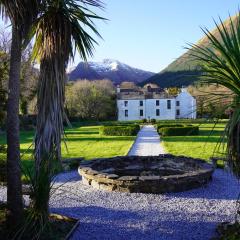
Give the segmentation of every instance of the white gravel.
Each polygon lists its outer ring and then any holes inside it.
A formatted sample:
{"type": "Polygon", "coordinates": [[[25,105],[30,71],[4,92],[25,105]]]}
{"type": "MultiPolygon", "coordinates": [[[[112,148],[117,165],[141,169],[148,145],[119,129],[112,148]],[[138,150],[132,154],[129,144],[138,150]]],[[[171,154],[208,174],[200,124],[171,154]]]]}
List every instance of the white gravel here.
{"type": "MultiPolygon", "coordinates": [[[[52,197],[50,203],[51,211],[74,217],[80,219],[80,225],[74,233],[72,239],[87,240],[181,240],[208,240],[215,235],[215,229],[218,223],[226,221],[233,221],[236,211],[236,199],[240,190],[240,184],[233,176],[217,168],[213,176],[213,180],[207,186],[189,191],[179,193],[159,194],[152,194],[108,192],[94,189],[90,186],[83,185],[77,171],[59,174],[56,178],[56,191],[52,197]]],[[[130,155],[158,155],[165,152],[160,144],[160,140],[156,131],[152,126],[146,126],[139,132],[138,137],[129,154],[130,155]]],[[[0,201],[6,201],[6,187],[0,187],[0,201]]]]}
{"type": "Polygon", "coordinates": [[[128,154],[130,156],[157,156],[160,154],[164,154],[165,152],[161,143],[160,142],[160,137],[153,125],[146,125],[140,130],[135,141],[128,154]]]}
{"type": "Polygon", "coordinates": [[[94,239],[105,240],[123,240],[128,239],[175,240],[202,239],[207,240],[214,236],[216,225],[221,222],[226,221],[232,221],[236,212],[236,199],[240,189],[240,185],[236,179],[222,170],[217,169],[213,176],[213,181],[205,187],[179,193],[163,194],[156,195],[152,194],[108,192],[97,190],[89,186],[83,185],[77,172],[72,172],[58,175],[57,179],[59,187],[51,200],[51,208],[53,212],[61,213],[67,215],[80,219],[80,224],[72,239],[90,240],[94,239]],[[63,181],[68,183],[62,185],[63,181]]]}

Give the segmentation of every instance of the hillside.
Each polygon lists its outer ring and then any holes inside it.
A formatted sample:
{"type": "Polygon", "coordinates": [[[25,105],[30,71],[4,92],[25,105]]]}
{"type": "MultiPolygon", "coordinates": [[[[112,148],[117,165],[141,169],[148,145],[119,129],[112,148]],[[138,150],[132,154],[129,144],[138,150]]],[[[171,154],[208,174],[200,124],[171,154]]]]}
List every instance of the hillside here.
{"type": "MultiPolygon", "coordinates": [[[[189,50],[174,61],[163,70],[159,73],[151,77],[139,85],[143,85],[147,83],[152,82],[157,84],[162,87],[170,87],[175,86],[179,87],[183,86],[187,86],[197,82],[201,73],[201,71],[196,61],[193,60],[191,56],[192,50],[193,49],[189,49],[189,50]]],[[[196,43],[198,45],[202,47],[210,47],[209,41],[208,41],[207,37],[203,37],[201,40],[196,43]]],[[[210,32],[218,39],[220,38],[219,34],[216,28],[210,32]]],[[[223,22],[225,26],[228,30],[230,26],[230,18],[223,22]]],[[[234,24],[237,24],[237,18],[235,15],[232,19],[234,24]]]]}
{"type": "Polygon", "coordinates": [[[130,82],[139,83],[155,75],[155,73],[135,68],[132,67],[126,64],[120,62],[116,60],[108,59],[106,59],[101,62],[88,62],[87,65],[83,62],[81,62],[73,69],[69,72],[68,76],[70,81],[74,81],[83,79],[92,80],[98,80],[107,79],[111,80],[114,84],[119,84],[122,82],[126,81],[130,82]]]}

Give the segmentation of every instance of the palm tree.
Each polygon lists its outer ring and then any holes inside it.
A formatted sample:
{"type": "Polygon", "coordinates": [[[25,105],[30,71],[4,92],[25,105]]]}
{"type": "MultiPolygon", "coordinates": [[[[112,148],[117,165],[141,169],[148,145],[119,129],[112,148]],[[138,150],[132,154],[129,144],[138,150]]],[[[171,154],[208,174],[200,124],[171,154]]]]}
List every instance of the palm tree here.
{"type": "Polygon", "coordinates": [[[7,146],[8,144],[7,153],[7,186],[8,218],[9,226],[14,226],[21,221],[23,208],[22,203],[22,195],[21,176],[20,161],[19,138],[19,100],[20,78],[21,56],[23,41],[26,39],[32,22],[37,15],[38,1],[36,0],[0,0],[0,8],[2,16],[10,19],[12,27],[12,40],[11,49],[10,66],[8,90],[7,117],[7,146]]]}
{"type": "Polygon", "coordinates": [[[203,29],[204,32],[209,42],[208,48],[197,45],[191,45],[193,48],[192,56],[200,65],[203,73],[201,78],[203,83],[218,84],[230,89],[235,97],[235,101],[229,106],[234,110],[226,127],[225,130],[227,141],[226,145],[228,164],[236,175],[240,178],[240,104],[240,39],[240,12],[233,18],[230,17],[227,24],[220,19],[220,24],[218,25],[215,21],[216,27],[216,31],[214,35],[207,29],[203,29]]]}
{"type": "Polygon", "coordinates": [[[92,7],[102,8],[102,2],[95,0],[83,0],[79,1],[73,0],[47,0],[43,2],[38,21],[34,27],[36,36],[35,44],[33,50],[33,55],[40,60],[40,70],[37,105],[38,110],[37,125],[35,140],[35,185],[34,183],[35,193],[33,203],[35,214],[39,215],[41,219],[47,220],[48,214],[48,205],[51,181],[54,163],[61,161],[61,140],[63,133],[63,121],[66,120],[66,115],[64,112],[64,97],[66,77],[66,68],[70,59],[74,57],[75,49],[77,49],[81,57],[86,61],[88,55],[93,55],[94,44],[97,42],[89,35],[89,29],[98,36],[100,36],[93,22],[94,19],[103,19],[88,9],[92,7]]]}

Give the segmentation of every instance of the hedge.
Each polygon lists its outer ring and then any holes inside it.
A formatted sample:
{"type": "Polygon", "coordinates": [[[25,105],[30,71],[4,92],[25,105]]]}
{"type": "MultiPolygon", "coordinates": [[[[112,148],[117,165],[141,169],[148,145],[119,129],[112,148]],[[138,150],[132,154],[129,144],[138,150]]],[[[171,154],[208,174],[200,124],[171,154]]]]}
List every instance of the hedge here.
{"type": "Polygon", "coordinates": [[[111,126],[101,126],[100,129],[100,133],[101,135],[118,136],[133,136],[137,135],[138,131],[140,130],[140,126],[136,124],[137,125],[125,125],[119,126],[121,125],[111,126]]]}
{"type": "Polygon", "coordinates": [[[185,136],[198,135],[199,133],[199,127],[197,126],[187,126],[177,127],[174,126],[170,127],[164,127],[160,128],[158,132],[163,136],[185,136]]]}
{"type": "Polygon", "coordinates": [[[157,131],[159,132],[161,128],[172,127],[184,127],[184,125],[182,124],[158,124],[157,127],[157,131]]]}
{"type": "Polygon", "coordinates": [[[156,119],[152,119],[149,121],[153,124],[156,124],[156,119]]]}

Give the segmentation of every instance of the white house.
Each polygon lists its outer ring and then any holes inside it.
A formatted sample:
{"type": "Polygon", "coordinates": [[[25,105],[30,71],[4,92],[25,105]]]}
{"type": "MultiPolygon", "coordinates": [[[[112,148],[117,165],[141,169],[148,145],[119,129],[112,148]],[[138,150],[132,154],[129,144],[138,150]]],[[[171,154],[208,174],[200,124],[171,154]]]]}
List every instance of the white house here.
{"type": "Polygon", "coordinates": [[[125,89],[118,87],[117,90],[117,97],[118,119],[119,121],[136,120],[146,119],[167,120],[182,118],[191,119],[196,119],[196,100],[186,89],[182,88],[180,93],[176,96],[170,95],[164,90],[160,88],[156,87],[151,87],[151,84],[146,87],[142,88],[137,88],[125,89]]]}

